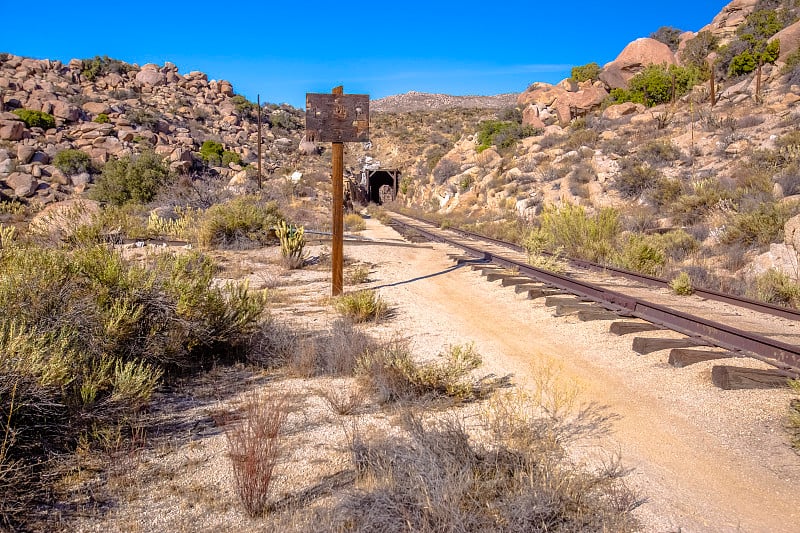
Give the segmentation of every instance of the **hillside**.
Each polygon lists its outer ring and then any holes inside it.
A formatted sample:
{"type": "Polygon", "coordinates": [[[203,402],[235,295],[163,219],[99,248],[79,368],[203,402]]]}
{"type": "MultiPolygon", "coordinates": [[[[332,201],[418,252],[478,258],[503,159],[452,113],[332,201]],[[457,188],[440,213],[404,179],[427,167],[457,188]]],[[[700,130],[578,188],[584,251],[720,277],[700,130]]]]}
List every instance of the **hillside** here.
{"type": "MultiPolygon", "coordinates": [[[[535,224],[545,206],[567,203],[583,206],[591,214],[602,208],[615,208],[627,233],[670,232],[682,245],[646,242],[668,257],[654,268],[665,275],[688,269],[705,285],[745,293],[749,282],[773,268],[796,278],[796,221],[784,227],[797,212],[800,97],[800,22],[796,22],[800,7],[783,0],[734,0],[697,34],[664,27],[651,37],[635,40],[607,65],[586,64],[573,70],[573,77],[554,85],[534,83],[520,95],[461,97],[413,92],[372,102],[371,146],[351,145],[346,152],[348,174],[357,175],[365,161],[403,170],[399,201],[405,206],[466,222],[494,220],[495,232],[519,219],[535,224]]],[[[0,55],[0,200],[20,202],[35,210],[55,201],[90,194],[106,163],[150,150],[165,158],[178,183],[195,190],[213,182],[215,188],[242,192],[256,187],[257,134],[255,104],[236,94],[231,82],[211,80],[201,72],[180,73],[174,64],[134,66],[108,58],[78,59],[65,63],[0,55]],[[34,111],[51,115],[52,124],[25,124],[18,113],[34,111]]],[[[269,194],[305,200],[314,224],[323,230],[328,194],[329,151],[302,140],[303,112],[289,106],[264,105],[264,174],[269,194]]],[[[181,204],[162,196],[160,203],[181,204]]],[[[617,241],[615,254],[626,254],[617,241]]]]}

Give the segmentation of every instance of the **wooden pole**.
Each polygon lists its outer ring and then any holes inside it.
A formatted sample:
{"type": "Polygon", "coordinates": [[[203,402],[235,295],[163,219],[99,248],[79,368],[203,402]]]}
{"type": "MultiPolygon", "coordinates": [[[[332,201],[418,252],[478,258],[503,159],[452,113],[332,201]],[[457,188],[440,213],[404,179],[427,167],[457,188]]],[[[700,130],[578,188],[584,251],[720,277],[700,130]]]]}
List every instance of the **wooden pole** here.
{"type": "Polygon", "coordinates": [[[258,166],[257,170],[258,176],[258,186],[260,191],[262,188],[262,135],[261,120],[261,116],[260,93],[257,97],[257,101],[258,113],[257,117],[258,131],[258,166]]]}
{"type": "MultiPolygon", "coordinates": [[[[332,218],[332,296],[340,296],[343,292],[343,151],[344,145],[340,142],[333,142],[332,147],[332,181],[333,195],[332,218]]],[[[343,95],[343,86],[338,86],[332,90],[332,94],[343,95]]]]}

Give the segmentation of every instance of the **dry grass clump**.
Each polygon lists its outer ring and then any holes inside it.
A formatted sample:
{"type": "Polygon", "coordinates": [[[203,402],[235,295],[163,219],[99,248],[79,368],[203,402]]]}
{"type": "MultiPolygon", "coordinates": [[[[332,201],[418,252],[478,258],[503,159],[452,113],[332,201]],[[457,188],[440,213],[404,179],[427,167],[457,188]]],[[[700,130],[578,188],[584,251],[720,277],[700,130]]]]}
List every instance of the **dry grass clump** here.
{"type": "Polygon", "coordinates": [[[355,488],[323,516],[333,531],[436,532],[442,531],[459,532],[505,531],[514,532],[581,531],[636,531],[637,523],[630,512],[641,502],[622,480],[625,472],[615,460],[594,468],[572,461],[566,451],[566,445],[606,429],[607,418],[591,407],[567,414],[566,409],[556,412],[536,403],[535,398],[518,395],[503,395],[494,400],[481,418],[479,427],[472,431],[467,428],[463,417],[451,415],[427,422],[412,412],[403,419],[407,438],[381,437],[368,439],[357,431],[352,440],[352,455],[358,477],[355,488]]]}
{"type": "Polygon", "coordinates": [[[370,272],[370,268],[365,265],[357,265],[345,272],[345,282],[351,285],[366,283],[368,280],[370,272]]]}
{"type": "Polygon", "coordinates": [[[357,372],[365,386],[374,392],[381,403],[404,401],[426,398],[447,397],[461,401],[466,401],[485,396],[493,387],[500,385],[497,381],[472,379],[470,373],[481,365],[481,358],[472,344],[451,346],[448,350],[439,355],[440,360],[422,364],[415,362],[406,341],[393,340],[374,350],[367,352],[360,360],[357,372]]]}
{"type": "Polygon", "coordinates": [[[388,305],[375,291],[369,290],[361,290],[354,292],[348,293],[337,298],[334,303],[336,309],[339,313],[355,322],[365,322],[369,320],[378,320],[388,315],[388,305]]]}
{"type": "Polygon", "coordinates": [[[317,394],[324,399],[331,411],[339,415],[351,415],[357,413],[365,404],[367,400],[367,394],[363,387],[358,384],[350,388],[329,383],[316,389],[317,394]]]}
{"type": "Polygon", "coordinates": [[[267,511],[276,467],[283,451],[281,441],[282,429],[288,415],[287,405],[284,398],[272,395],[253,393],[246,400],[243,412],[243,420],[239,423],[227,426],[225,431],[236,491],[245,510],[252,518],[262,515],[267,511]]]}
{"type": "Polygon", "coordinates": [[[356,327],[351,320],[343,319],[335,320],[327,330],[315,332],[293,323],[270,318],[259,332],[254,335],[250,342],[248,357],[250,361],[265,367],[285,367],[291,374],[307,378],[318,375],[345,376],[353,375],[362,355],[374,349],[378,345],[374,339],[356,327]]]}
{"type": "Polygon", "coordinates": [[[343,220],[344,228],[348,231],[357,232],[366,230],[366,222],[359,214],[355,213],[350,213],[345,215],[343,220]]]}

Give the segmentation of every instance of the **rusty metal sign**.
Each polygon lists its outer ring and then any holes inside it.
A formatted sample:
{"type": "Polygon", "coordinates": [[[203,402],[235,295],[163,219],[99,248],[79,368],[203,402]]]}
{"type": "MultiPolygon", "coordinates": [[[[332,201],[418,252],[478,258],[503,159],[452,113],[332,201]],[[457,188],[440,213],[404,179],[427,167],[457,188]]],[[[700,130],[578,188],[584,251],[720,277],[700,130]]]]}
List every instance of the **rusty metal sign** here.
{"type": "Polygon", "coordinates": [[[309,141],[338,143],[349,142],[365,142],[369,140],[369,95],[353,94],[342,94],[306,93],[306,135],[309,141]]]}

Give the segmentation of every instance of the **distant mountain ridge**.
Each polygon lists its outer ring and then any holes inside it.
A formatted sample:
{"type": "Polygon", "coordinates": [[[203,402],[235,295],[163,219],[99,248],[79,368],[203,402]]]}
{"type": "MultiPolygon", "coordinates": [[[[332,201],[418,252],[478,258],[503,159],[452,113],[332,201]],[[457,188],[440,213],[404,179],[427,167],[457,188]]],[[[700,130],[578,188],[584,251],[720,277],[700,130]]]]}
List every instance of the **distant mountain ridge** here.
{"type": "Polygon", "coordinates": [[[499,109],[516,106],[518,93],[511,93],[487,96],[455,96],[451,95],[411,91],[404,94],[394,95],[375,100],[370,103],[371,111],[392,113],[401,112],[409,112],[431,110],[440,110],[456,108],[499,109]]]}

